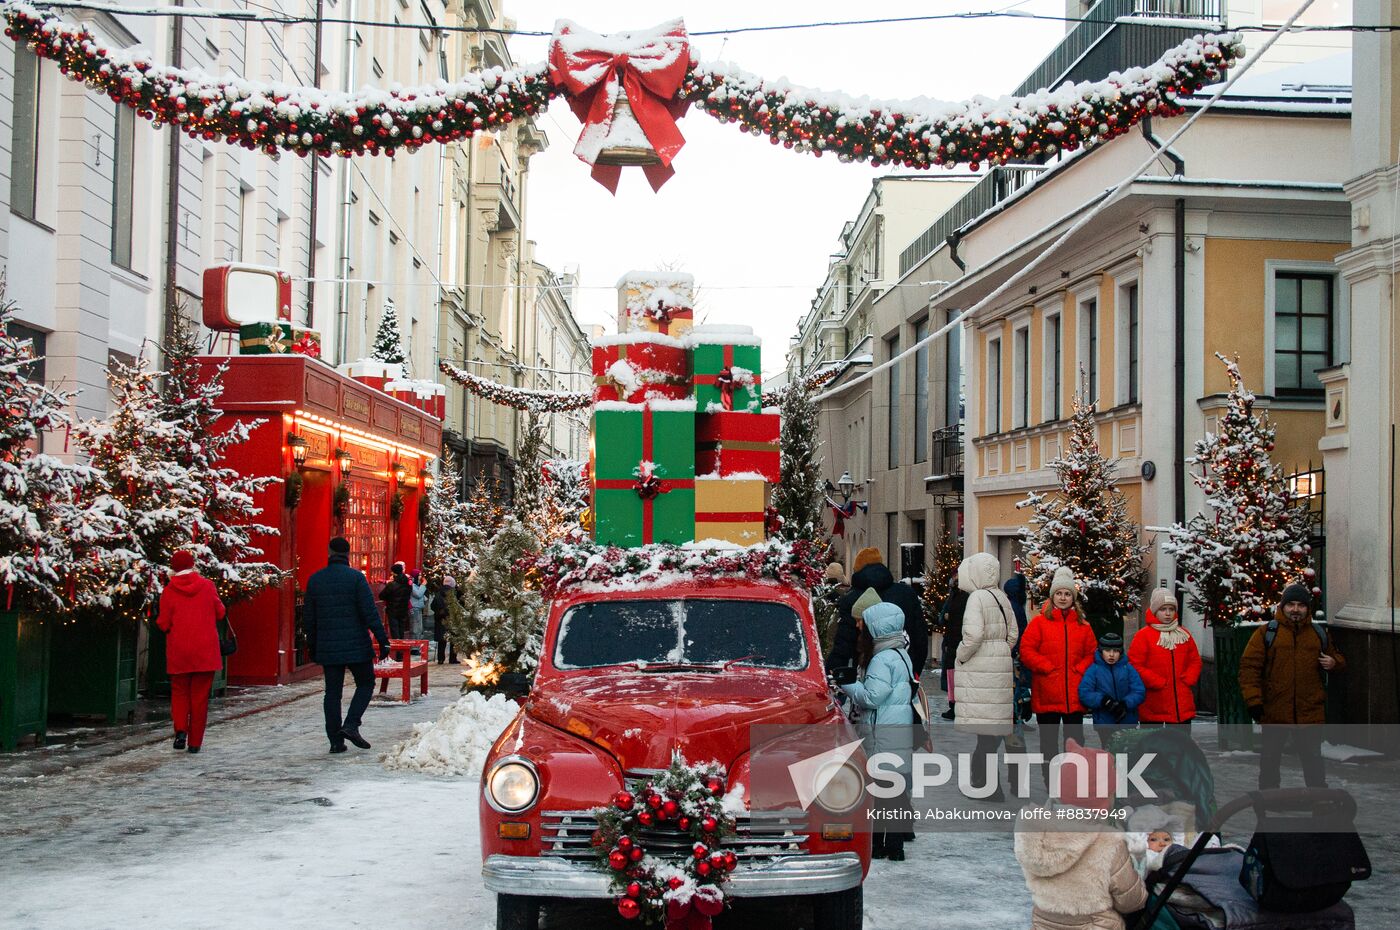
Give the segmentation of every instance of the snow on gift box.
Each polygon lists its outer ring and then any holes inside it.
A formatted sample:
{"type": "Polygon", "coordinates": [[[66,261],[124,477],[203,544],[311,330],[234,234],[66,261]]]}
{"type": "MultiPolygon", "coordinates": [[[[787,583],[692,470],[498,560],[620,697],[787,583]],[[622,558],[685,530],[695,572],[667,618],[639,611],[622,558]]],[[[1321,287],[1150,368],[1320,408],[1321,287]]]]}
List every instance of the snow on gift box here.
{"type": "Polygon", "coordinates": [[[780,480],[780,413],[767,411],[758,413],[738,412],[699,413],[696,418],[696,467],[699,474],[720,476],[735,479],[748,474],[774,484],[780,480]]]}
{"type": "Polygon", "coordinates": [[[618,314],[618,328],[621,333],[642,332],[654,332],[675,337],[683,337],[692,329],[694,321],[694,277],[686,273],[659,271],[631,271],[622,276],[617,283],[619,309],[618,314]]]}
{"type": "Polygon", "coordinates": [[[634,332],[615,336],[599,337],[593,341],[592,360],[595,401],[620,401],[637,404],[648,398],[682,400],[691,397],[690,360],[685,347],[679,340],[658,333],[634,332]]]}
{"type": "Polygon", "coordinates": [[[690,349],[697,410],[702,413],[726,411],[757,411],[760,406],[760,341],[750,326],[708,325],[694,327],[684,340],[690,349]]]}
{"type": "Polygon", "coordinates": [[[594,431],[592,468],[594,536],[599,543],[630,547],[657,542],[683,543],[693,539],[695,528],[695,416],[693,400],[651,400],[642,405],[600,401],[594,405],[593,426],[594,431]]]}

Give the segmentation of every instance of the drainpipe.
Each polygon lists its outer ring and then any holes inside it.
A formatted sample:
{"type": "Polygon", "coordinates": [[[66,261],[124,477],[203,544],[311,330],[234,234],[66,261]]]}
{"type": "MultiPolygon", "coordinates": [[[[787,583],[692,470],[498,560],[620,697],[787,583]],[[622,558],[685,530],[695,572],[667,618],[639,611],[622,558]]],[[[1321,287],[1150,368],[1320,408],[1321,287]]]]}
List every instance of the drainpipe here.
{"type": "MultiPolygon", "coordinates": [[[[310,160],[311,171],[309,193],[308,252],[307,267],[308,289],[307,293],[306,316],[308,326],[315,326],[316,235],[317,231],[319,175],[320,155],[313,155],[310,160]]],[[[321,77],[320,70],[323,47],[323,25],[324,0],[316,0],[313,54],[313,87],[321,88],[321,77]]]]}
{"type": "MultiPolygon", "coordinates": [[[[335,328],[335,348],[337,365],[347,362],[349,305],[350,237],[351,187],[350,165],[343,159],[341,183],[337,299],[337,312],[335,328]]],[[[354,25],[348,23],[342,88],[348,92],[354,80],[354,68],[356,47],[354,25]]],[[[354,22],[356,10],[355,0],[349,0],[345,19],[354,22]]]]}
{"type": "Polygon", "coordinates": [[[961,272],[966,272],[967,268],[965,263],[958,254],[958,249],[962,236],[960,230],[955,230],[946,240],[950,248],[950,258],[961,272]]]}
{"type": "MultiPolygon", "coordinates": [[[[168,157],[165,280],[165,288],[162,327],[162,347],[169,344],[172,337],[175,318],[179,311],[178,282],[178,245],[181,143],[181,131],[179,126],[168,126],[168,157]]],[[[183,63],[183,17],[173,17],[170,60],[172,68],[181,68],[183,63]]],[[[176,7],[183,6],[183,0],[173,0],[176,7]]]]}

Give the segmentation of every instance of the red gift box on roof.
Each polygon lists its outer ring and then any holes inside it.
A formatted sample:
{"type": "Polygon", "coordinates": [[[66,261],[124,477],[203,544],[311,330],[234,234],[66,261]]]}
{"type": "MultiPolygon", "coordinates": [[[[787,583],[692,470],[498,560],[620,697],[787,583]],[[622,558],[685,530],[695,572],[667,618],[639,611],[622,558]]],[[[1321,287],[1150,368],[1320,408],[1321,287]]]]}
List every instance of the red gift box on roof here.
{"type": "Polygon", "coordinates": [[[648,398],[684,400],[692,396],[689,353],[679,340],[657,333],[641,332],[602,337],[593,344],[592,369],[594,376],[594,400],[604,402],[618,401],[636,403],[648,398]]]}
{"type": "Polygon", "coordinates": [[[724,477],[755,476],[773,484],[780,480],[780,415],[776,413],[716,412],[696,415],[696,473],[702,475],[720,475],[724,477]]]}

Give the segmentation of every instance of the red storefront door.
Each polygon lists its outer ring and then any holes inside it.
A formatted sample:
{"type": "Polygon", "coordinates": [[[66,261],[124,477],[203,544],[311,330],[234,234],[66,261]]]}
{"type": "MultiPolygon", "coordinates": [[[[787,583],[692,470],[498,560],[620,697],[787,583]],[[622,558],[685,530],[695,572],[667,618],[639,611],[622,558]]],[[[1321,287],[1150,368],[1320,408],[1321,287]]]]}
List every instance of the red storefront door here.
{"type": "Polygon", "coordinates": [[[350,500],[345,522],[345,534],[351,546],[351,564],[364,571],[373,586],[380,584],[388,578],[390,545],[389,534],[389,488],[386,482],[351,476],[348,480],[350,500]]]}

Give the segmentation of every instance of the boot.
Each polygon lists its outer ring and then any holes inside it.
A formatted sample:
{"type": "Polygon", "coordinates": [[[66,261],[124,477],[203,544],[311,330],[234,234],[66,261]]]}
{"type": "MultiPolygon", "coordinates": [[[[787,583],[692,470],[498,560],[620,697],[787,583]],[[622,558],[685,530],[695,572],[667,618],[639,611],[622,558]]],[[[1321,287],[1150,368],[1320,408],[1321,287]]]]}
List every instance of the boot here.
{"type": "Polygon", "coordinates": [[[187,734],[183,731],[176,731],[173,743],[173,749],[178,751],[187,747],[187,734]]]}
{"type": "Polygon", "coordinates": [[[348,748],[345,743],[342,742],[338,743],[332,743],[329,749],[329,754],[338,754],[347,752],[348,748]]]}
{"type": "Polygon", "coordinates": [[[886,857],[889,861],[898,862],[905,861],[906,857],[903,842],[898,843],[887,847],[886,857]]]}
{"type": "Polygon", "coordinates": [[[955,704],[950,703],[948,708],[940,715],[944,720],[955,720],[955,704]]]}
{"type": "Polygon", "coordinates": [[[201,748],[200,746],[192,746],[188,746],[187,752],[190,754],[196,754],[200,752],[201,748]]]}
{"type": "Polygon", "coordinates": [[[362,749],[371,749],[371,744],[361,734],[358,728],[346,728],[341,730],[341,736],[348,740],[356,746],[362,749]]]}

